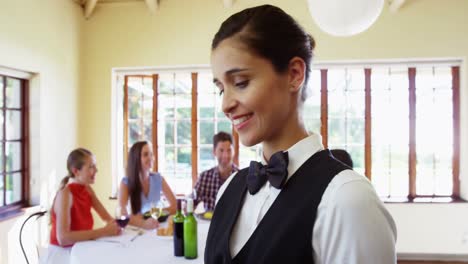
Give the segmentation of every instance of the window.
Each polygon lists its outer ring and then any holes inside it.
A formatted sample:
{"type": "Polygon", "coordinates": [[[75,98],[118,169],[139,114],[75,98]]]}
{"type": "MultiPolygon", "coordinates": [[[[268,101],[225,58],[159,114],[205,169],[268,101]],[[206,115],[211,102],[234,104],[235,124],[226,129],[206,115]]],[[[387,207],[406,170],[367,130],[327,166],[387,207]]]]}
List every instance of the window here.
{"type": "Polygon", "coordinates": [[[327,87],[328,99],[328,112],[327,116],[328,136],[328,147],[331,149],[337,148],[346,149],[352,157],[355,171],[364,174],[364,149],[365,135],[364,131],[365,119],[365,96],[364,75],[362,70],[358,70],[343,68],[345,69],[332,69],[328,70],[328,83],[327,87]]]}
{"type": "Polygon", "coordinates": [[[158,78],[158,106],[157,110],[158,114],[157,126],[158,136],[157,146],[158,150],[158,169],[161,174],[165,176],[167,181],[177,193],[186,193],[190,191],[192,176],[192,78],[190,73],[171,73],[167,74],[160,74],[158,78]]]}
{"type": "Polygon", "coordinates": [[[198,174],[215,166],[216,162],[213,156],[213,136],[217,133],[221,131],[227,132],[232,134],[232,125],[223,112],[221,108],[221,101],[222,97],[219,96],[219,90],[213,83],[213,78],[211,73],[207,72],[202,72],[197,75],[198,85],[198,131],[198,155],[199,159],[198,174]]]}
{"type": "MultiPolygon", "coordinates": [[[[460,61],[419,62],[364,64],[357,63],[345,64],[315,65],[310,76],[308,91],[310,95],[304,105],[303,117],[307,129],[312,132],[321,133],[324,147],[346,149],[352,156],[355,170],[369,177],[381,197],[409,200],[437,197],[459,198],[460,105],[459,98],[460,76],[460,61]]],[[[124,126],[115,126],[123,131],[124,145],[124,157],[128,150],[128,146],[137,140],[152,140],[157,158],[155,169],[162,173],[176,193],[182,194],[190,191],[199,173],[216,165],[212,152],[212,136],[219,131],[232,132],[234,139],[235,154],[234,162],[242,168],[248,166],[250,161],[261,159],[261,146],[245,147],[239,144],[238,135],[232,131],[231,124],[222,111],[217,88],[213,84],[210,69],[205,66],[195,69],[155,70],[144,75],[127,75],[123,73],[117,76],[117,84],[123,86],[124,126]]]]}
{"type": "Polygon", "coordinates": [[[1,203],[0,213],[7,213],[26,205],[28,200],[28,191],[29,177],[27,169],[27,159],[28,155],[27,142],[27,133],[28,129],[27,118],[27,80],[20,79],[4,75],[0,75],[0,136],[1,140],[0,149],[0,205],[1,203]]]}
{"type": "Polygon", "coordinates": [[[371,79],[372,86],[371,91],[372,108],[371,109],[372,117],[371,121],[372,127],[371,133],[372,137],[372,181],[378,193],[382,196],[390,197],[393,196],[407,196],[409,189],[409,176],[408,174],[409,162],[408,158],[409,154],[409,99],[408,69],[403,67],[392,67],[388,68],[373,69],[371,79]]]}
{"type": "MultiPolygon", "coordinates": [[[[333,65],[329,68],[319,66],[321,74],[321,129],[324,145],[330,148],[342,148],[347,150],[353,158],[355,170],[367,176],[373,183],[379,195],[391,199],[401,197],[405,199],[431,199],[435,197],[451,197],[455,199],[459,197],[459,94],[459,62],[430,63],[426,62],[408,67],[396,64],[368,66],[352,65],[350,67],[333,65]]],[[[306,107],[304,116],[312,115],[311,108],[306,107]]]]}
{"type": "Polygon", "coordinates": [[[116,84],[123,86],[122,101],[122,108],[123,121],[121,126],[117,125],[117,129],[122,128],[123,133],[115,133],[122,136],[124,144],[122,158],[117,157],[119,171],[114,179],[114,186],[121,180],[125,166],[127,153],[131,145],[137,141],[144,140],[152,141],[156,160],[154,170],[160,172],[165,178],[173,190],[178,194],[189,193],[199,174],[203,171],[215,166],[216,162],[213,156],[213,136],[221,130],[233,134],[235,151],[234,162],[243,166],[248,166],[250,160],[257,159],[260,154],[260,147],[248,148],[239,146],[237,135],[233,133],[231,123],[223,113],[221,107],[221,98],[217,89],[213,82],[213,78],[208,69],[196,72],[184,71],[165,71],[144,75],[130,75],[118,76],[116,84]],[[239,161],[239,150],[242,157],[239,161]]]}

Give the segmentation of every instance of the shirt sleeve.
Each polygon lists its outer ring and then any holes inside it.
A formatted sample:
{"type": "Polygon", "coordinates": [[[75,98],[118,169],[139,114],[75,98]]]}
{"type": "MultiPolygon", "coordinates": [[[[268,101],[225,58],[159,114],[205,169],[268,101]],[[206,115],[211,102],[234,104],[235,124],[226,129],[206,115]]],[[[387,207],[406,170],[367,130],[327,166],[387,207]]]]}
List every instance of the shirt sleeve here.
{"type": "Polygon", "coordinates": [[[204,195],[204,191],[202,187],[203,185],[202,183],[204,179],[205,172],[202,172],[198,178],[196,183],[194,187],[195,190],[197,195],[196,194],[196,199],[194,200],[195,206],[200,202],[202,201],[205,194],[204,195]]]}
{"type": "MultiPolygon", "coordinates": [[[[329,194],[324,194],[325,202],[320,204],[316,219],[312,241],[314,250],[314,256],[318,263],[325,264],[339,263],[354,264],[396,264],[396,226],[391,216],[375,192],[370,182],[363,176],[357,176],[363,179],[349,180],[338,186],[332,186],[329,194]]],[[[348,170],[347,174],[356,173],[348,170]]]]}

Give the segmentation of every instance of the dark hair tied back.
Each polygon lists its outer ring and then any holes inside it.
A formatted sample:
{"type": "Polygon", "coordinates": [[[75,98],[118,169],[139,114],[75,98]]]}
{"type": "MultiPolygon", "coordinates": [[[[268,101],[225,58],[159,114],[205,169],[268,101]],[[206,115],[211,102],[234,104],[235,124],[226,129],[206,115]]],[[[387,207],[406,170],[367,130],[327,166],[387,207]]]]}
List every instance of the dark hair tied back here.
{"type": "Polygon", "coordinates": [[[256,7],[245,9],[231,16],[222,23],[212,42],[212,51],[224,40],[231,37],[238,37],[239,41],[245,44],[251,52],[268,60],[272,63],[277,72],[283,73],[287,70],[290,60],[297,56],[304,60],[306,67],[305,85],[302,89],[302,100],[307,99],[306,86],[309,79],[311,63],[315,46],[315,41],[312,36],[305,31],[291,16],[278,7],[270,5],[262,5],[256,7]]]}

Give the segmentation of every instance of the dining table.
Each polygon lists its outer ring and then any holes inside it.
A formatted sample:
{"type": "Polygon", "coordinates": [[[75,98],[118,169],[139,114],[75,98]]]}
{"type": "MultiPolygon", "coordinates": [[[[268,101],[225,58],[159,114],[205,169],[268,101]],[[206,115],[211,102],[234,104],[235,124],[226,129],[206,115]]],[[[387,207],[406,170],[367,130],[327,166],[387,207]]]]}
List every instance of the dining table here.
{"type": "Polygon", "coordinates": [[[207,235],[210,221],[198,219],[197,231],[198,255],[197,259],[186,259],[183,257],[174,257],[173,236],[158,236],[156,230],[143,230],[139,228],[128,226],[124,229],[121,235],[110,237],[103,237],[95,240],[79,242],[74,245],[71,250],[70,261],[71,264],[125,264],[160,263],[169,264],[188,263],[193,264],[204,263],[204,253],[207,235]]]}

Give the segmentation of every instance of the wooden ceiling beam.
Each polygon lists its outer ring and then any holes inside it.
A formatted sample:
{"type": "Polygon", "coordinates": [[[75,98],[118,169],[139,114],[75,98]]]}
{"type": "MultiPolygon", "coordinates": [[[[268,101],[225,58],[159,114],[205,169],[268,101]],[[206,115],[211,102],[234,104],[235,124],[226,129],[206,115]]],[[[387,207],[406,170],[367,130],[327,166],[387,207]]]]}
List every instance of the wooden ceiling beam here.
{"type": "Polygon", "coordinates": [[[159,6],[159,1],[157,0],[145,0],[146,4],[147,5],[149,9],[152,14],[155,14],[159,6]]]}
{"type": "Polygon", "coordinates": [[[390,0],[389,6],[390,10],[390,11],[395,12],[396,12],[402,7],[406,0],[390,0]]]}
{"type": "Polygon", "coordinates": [[[225,8],[229,8],[233,6],[234,0],[223,0],[223,3],[225,8]]]}
{"type": "Polygon", "coordinates": [[[87,0],[84,5],[84,14],[86,19],[89,19],[91,16],[96,6],[98,0],[87,0]]]}

